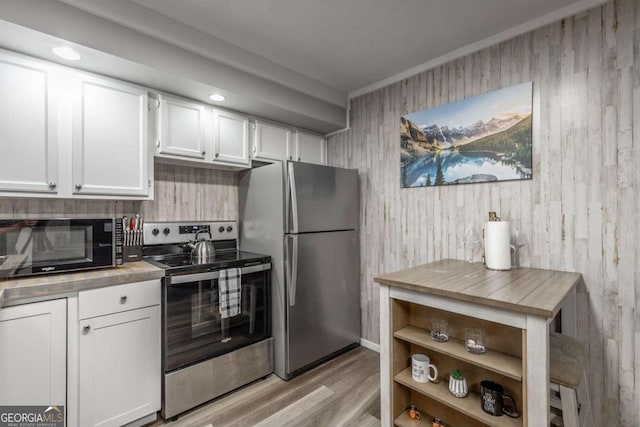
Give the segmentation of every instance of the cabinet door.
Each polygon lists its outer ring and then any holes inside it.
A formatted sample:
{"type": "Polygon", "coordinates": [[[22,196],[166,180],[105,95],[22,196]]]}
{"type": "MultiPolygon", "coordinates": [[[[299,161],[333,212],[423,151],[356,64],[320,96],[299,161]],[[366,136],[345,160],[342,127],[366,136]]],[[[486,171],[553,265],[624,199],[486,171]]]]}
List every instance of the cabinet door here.
{"type": "Polygon", "coordinates": [[[160,111],[158,123],[158,132],[159,138],[157,142],[159,154],[167,154],[198,159],[205,159],[207,140],[205,109],[204,105],[159,94],[160,111]]]}
{"type": "Polygon", "coordinates": [[[294,160],[310,163],[322,164],[326,164],[326,141],[324,137],[320,135],[305,133],[298,131],[296,133],[296,153],[294,156],[294,160]]]}
{"type": "Polygon", "coordinates": [[[1,380],[0,393],[0,405],[66,405],[66,299],[20,305],[0,309],[0,376],[1,380]]]}
{"type": "Polygon", "coordinates": [[[125,196],[147,196],[149,192],[147,121],[148,110],[147,91],[143,88],[108,79],[85,75],[78,75],[79,81],[73,109],[73,133],[72,137],[73,179],[73,194],[125,196]]]}
{"type": "Polygon", "coordinates": [[[79,381],[80,387],[79,426],[120,426],[154,413],[160,409],[161,354],[160,333],[160,306],[149,307],[80,321],[79,354],[79,381]]]}
{"type": "Polygon", "coordinates": [[[260,160],[276,160],[283,161],[288,159],[292,159],[293,143],[291,136],[292,133],[290,129],[262,122],[256,122],[255,128],[254,149],[253,158],[260,160]]]}
{"type": "Polygon", "coordinates": [[[240,165],[249,166],[248,143],[248,118],[244,116],[221,110],[215,109],[213,114],[214,120],[214,163],[228,163],[236,165],[240,165]]]}
{"type": "Polygon", "coordinates": [[[57,114],[55,98],[51,86],[51,72],[46,64],[19,56],[0,53],[0,191],[32,192],[56,194],[58,179],[57,114]]]}

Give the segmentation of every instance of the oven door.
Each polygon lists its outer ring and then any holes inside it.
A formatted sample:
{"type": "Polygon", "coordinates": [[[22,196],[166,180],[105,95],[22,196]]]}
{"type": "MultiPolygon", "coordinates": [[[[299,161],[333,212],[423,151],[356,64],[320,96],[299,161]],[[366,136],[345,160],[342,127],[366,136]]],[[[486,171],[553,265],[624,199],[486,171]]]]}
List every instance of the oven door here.
{"type": "Polygon", "coordinates": [[[220,305],[220,271],[178,276],[169,276],[165,278],[163,324],[163,364],[164,372],[167,373],[263,340],[271,335],[270,318],[270,276],[271,264],[267,263],[241,268],[239,314],[226,317],[220,305]]]}

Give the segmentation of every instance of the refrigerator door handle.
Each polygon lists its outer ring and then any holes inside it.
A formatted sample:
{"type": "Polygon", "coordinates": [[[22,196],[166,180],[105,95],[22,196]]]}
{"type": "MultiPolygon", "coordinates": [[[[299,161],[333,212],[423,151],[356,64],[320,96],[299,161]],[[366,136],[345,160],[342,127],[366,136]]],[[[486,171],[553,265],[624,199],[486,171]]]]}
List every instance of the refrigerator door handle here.
{"type": "Polygon", "coordinates": [[[289,190],[290,196],[291,218],[292,223],[290,224],[292,233],[298,233],[298,210],[296,192],[296,188],[294,170],[293,163],[289,162],[288,163],[289,190]]]}
{"type": "Polygon", "coordinates": [[[289,306],[295,306],[296,291],[297,281],[297,273],[298,251],[298,235],[289,235],[288,238],[291,243],[291,250],[289,278],[288,294],[289,298],[289,306]]]}

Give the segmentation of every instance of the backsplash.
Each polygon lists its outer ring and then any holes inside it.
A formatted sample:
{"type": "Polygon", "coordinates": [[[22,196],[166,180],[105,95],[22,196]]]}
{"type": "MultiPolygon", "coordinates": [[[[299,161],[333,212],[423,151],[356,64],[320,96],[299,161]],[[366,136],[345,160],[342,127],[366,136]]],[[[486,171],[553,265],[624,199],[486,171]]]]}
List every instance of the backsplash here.
{"type": "Polygon", "coordinates": [[[139,210],[145,221],[210,220],[238,220],[238,198],[237,183],[237,172],[160,164],[155,164],[155,200],[151,201],[139,202],[140,206],[139,210]]]}
{"type": "Polygon", "coordinates": [[[185,220],[225,220],[238,218],[237,185],[237,177],[235,172],[161,164],[155,164],[155,199],[151,201],[78,200],[33,198],[0,198],[0,219],[70,217],[68,218],[118,216],[140,213],[146,221],[185,220]]]}

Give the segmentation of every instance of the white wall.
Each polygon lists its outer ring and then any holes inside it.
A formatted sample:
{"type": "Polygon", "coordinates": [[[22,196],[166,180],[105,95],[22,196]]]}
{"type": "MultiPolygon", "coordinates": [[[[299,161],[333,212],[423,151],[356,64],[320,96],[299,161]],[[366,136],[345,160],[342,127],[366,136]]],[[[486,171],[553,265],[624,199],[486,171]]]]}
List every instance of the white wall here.
{"type": "Polygon", "coordinates": [[[443,258],[464,259],[463,236],[465,225],[485,221],[488,210],[495,210],[502,218],[519,218],[530,244],[522,251],[524,266],[581,272],[587,287],[579,295],[579,337],[589,343],[589,373],[595,425],[640,426],[640,286],[637,272],[640,268],[640,229],[638,223],[640,172],[640,58],[638,47],[640,0],[619,0],[594,9],[451,62],[351,101],[351,130],[328,138],[328,164],[359,168],[361,180],[361,237],[363,338],[379,343],[379,328],[377,287],[372,280],[376,275],[443,258]],[[528,81],[534,81],[533,142],[534,180],[527,181],[475,184],[450,187],[400,189],[399,122],[402,115],[528,81]]]}

